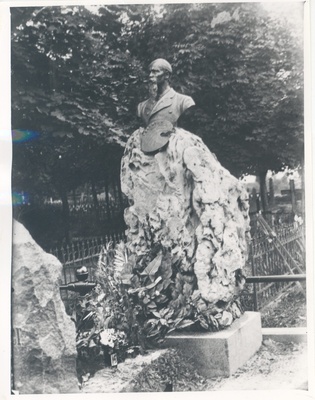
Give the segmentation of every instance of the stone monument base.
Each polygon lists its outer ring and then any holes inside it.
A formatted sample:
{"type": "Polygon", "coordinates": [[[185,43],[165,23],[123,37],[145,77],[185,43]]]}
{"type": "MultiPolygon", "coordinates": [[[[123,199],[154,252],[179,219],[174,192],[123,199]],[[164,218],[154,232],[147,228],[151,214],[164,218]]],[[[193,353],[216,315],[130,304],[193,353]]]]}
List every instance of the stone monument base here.
{"type": "Polygon", "coordinates": [[[167,336],[164,347],[174,347],[180,350],[182,354],[190,358],[198,370],[199,373],[209,378],[221,376],[227,377],[235,373],[237,369],[241,367],[257,352],[261,345],[262,341],[262,334],[260,313],[256,312],[245,312],[239,319],[234,321],[230,327],[224,330],[217,332],[204,333],[196,332],[175,333],[167,336]]]}

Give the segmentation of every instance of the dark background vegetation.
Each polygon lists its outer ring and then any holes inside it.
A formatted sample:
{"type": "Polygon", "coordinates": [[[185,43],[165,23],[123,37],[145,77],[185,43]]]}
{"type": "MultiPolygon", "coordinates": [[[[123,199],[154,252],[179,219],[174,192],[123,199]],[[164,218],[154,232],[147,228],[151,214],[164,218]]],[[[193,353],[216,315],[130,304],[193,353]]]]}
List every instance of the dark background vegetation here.
{"type": "Polygon", "coordinates": [[[192,131],[201,137],[222,164],[238,177],[248,173],[260,177],[260,191],[263,207],[267,208],[266,175],[268,170],[280,171],[287,167],[303,169],[303,54],[302,31],[292,30],[285,20],[276,19],[258,3],[214,3],[210,4],[118,5],[100,6],[92,10],[83,6],[41,7],[25,7],[11,8],[12,44],[12,105],[13,155],[12,187],[16,195],[15,216],[24,222],[39,243],[45,245],[53,240],[70,240],[71,233],[70,206],[77,201],[70,194],[81,187],[91,187],[95,216],[85,230],[85,234],[101,233],[107,229],[121,228],[124,199],[120,191],[119,176],[120,161],[127,138],[139,126],[135,116],[136,105],[146,97],[147,68],[150,62],[159,56],[167,59],[173,66],[172,84],[175,89],[193,97],[196,103],[196,110],[190,122],[192,131]],[[105,228],[100,226],[97,195],[103,191],[107,196],[107,204],[118,201],[120,211],[111,217],[105,228]],[[41,207],[48,197],[60,200],[62,207],[47,212],[41,207]],[[29,196],[29,206],[21,206],[21,192],[29,196]]]}

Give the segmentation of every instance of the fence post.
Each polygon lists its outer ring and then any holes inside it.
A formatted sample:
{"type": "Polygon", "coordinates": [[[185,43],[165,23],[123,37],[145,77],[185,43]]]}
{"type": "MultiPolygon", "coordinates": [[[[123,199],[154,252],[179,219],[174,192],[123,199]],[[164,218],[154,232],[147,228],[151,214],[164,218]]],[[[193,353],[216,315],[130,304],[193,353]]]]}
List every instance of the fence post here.
{"type": "MultiPolygon", "coordinates": [[[[257,284],[253,283],[253,295],[254,311],[258,311],[258,303],[257,292],[256,285],[257,284]]],[[[252,276],[256,276],[256,271],[255,264],[253,246],[250,252],[251,263],[252,271],[252,276]]]]}
{"type": "Polygon", "coordinates": [[[295,183],[293,179],[290,179],[289,183],[290,185],[290,195],[291,197],[292,211],[294,215],[296,212],[296,200],[295,187],[295,183]]]}

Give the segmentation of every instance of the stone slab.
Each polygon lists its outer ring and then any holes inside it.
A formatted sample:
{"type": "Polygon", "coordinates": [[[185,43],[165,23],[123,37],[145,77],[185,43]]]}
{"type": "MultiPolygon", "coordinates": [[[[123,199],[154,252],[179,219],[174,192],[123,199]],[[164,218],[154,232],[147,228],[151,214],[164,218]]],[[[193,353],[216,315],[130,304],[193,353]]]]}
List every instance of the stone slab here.
{"type": "Polygon", "coordinates": [[[289,328],[283,327],[285,328],[263,328],[262,330],[263,340],[271,339],[277,342],[286,343],[291,343],[289,342],[298,343],[303,343],[307,342],[307,328],[301,327],[293,328],[289,328]]]}
{"type": "Polygon", "coordinates": [[[233,374],[236,370],[244,365],[260,348],[262,341],[262,334],[260,313],[256,312],[245,312],[239,319],[234,321],[230,327],[224,330],[217,332],[204,333],[196,332],[175,333],[167,336],[164,347],[173,347],[179,349],[183,355],[191,359],[191,360],[198,370],[198,372],[209,378],[221,376],[227,377],[233,374]]]}
{"type": "Polygon", "coordinates": [[[61,299],[59,286],[62,282],[62,264],[52,255],[47,253],[37,244],[23,225],[14,220],[13,227],[12,294],[12,388],[21,394],[50,394],[75,393],[79,391],[76,370],[76,361],[77,355],[75,339],[76,335],[75,326],[66,312],[65,307],[61,299]]]}

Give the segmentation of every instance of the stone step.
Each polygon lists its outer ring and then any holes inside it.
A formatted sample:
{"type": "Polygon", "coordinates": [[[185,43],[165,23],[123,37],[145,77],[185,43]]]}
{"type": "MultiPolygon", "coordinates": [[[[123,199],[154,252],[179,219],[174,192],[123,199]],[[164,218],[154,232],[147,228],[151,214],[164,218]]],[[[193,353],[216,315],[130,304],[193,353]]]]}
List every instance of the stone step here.
{"type": "Polygon", "coordinates": [[[297,343],[307,342],[307,327],[294,327],[290,328],[284,327],[282,328],[262,328],[263,340],[271,339],[277,342],[286,343],[292,342],[297,343]]]}
{"type": "Polygon", "coordinates": [[[234,321],[230,327],[222,331],[207,333],[193,332],[175,333],[168,336],[164,345],[166,347],[173,347],[179,349],[183,355],[192,358],[199,373],[209,378],[221,376],[230,376],[239,368],[243,366],[260,348],[262,341],[262,334],[260,313],[256,312],[245,312],[239,319],[234,321]]]}

